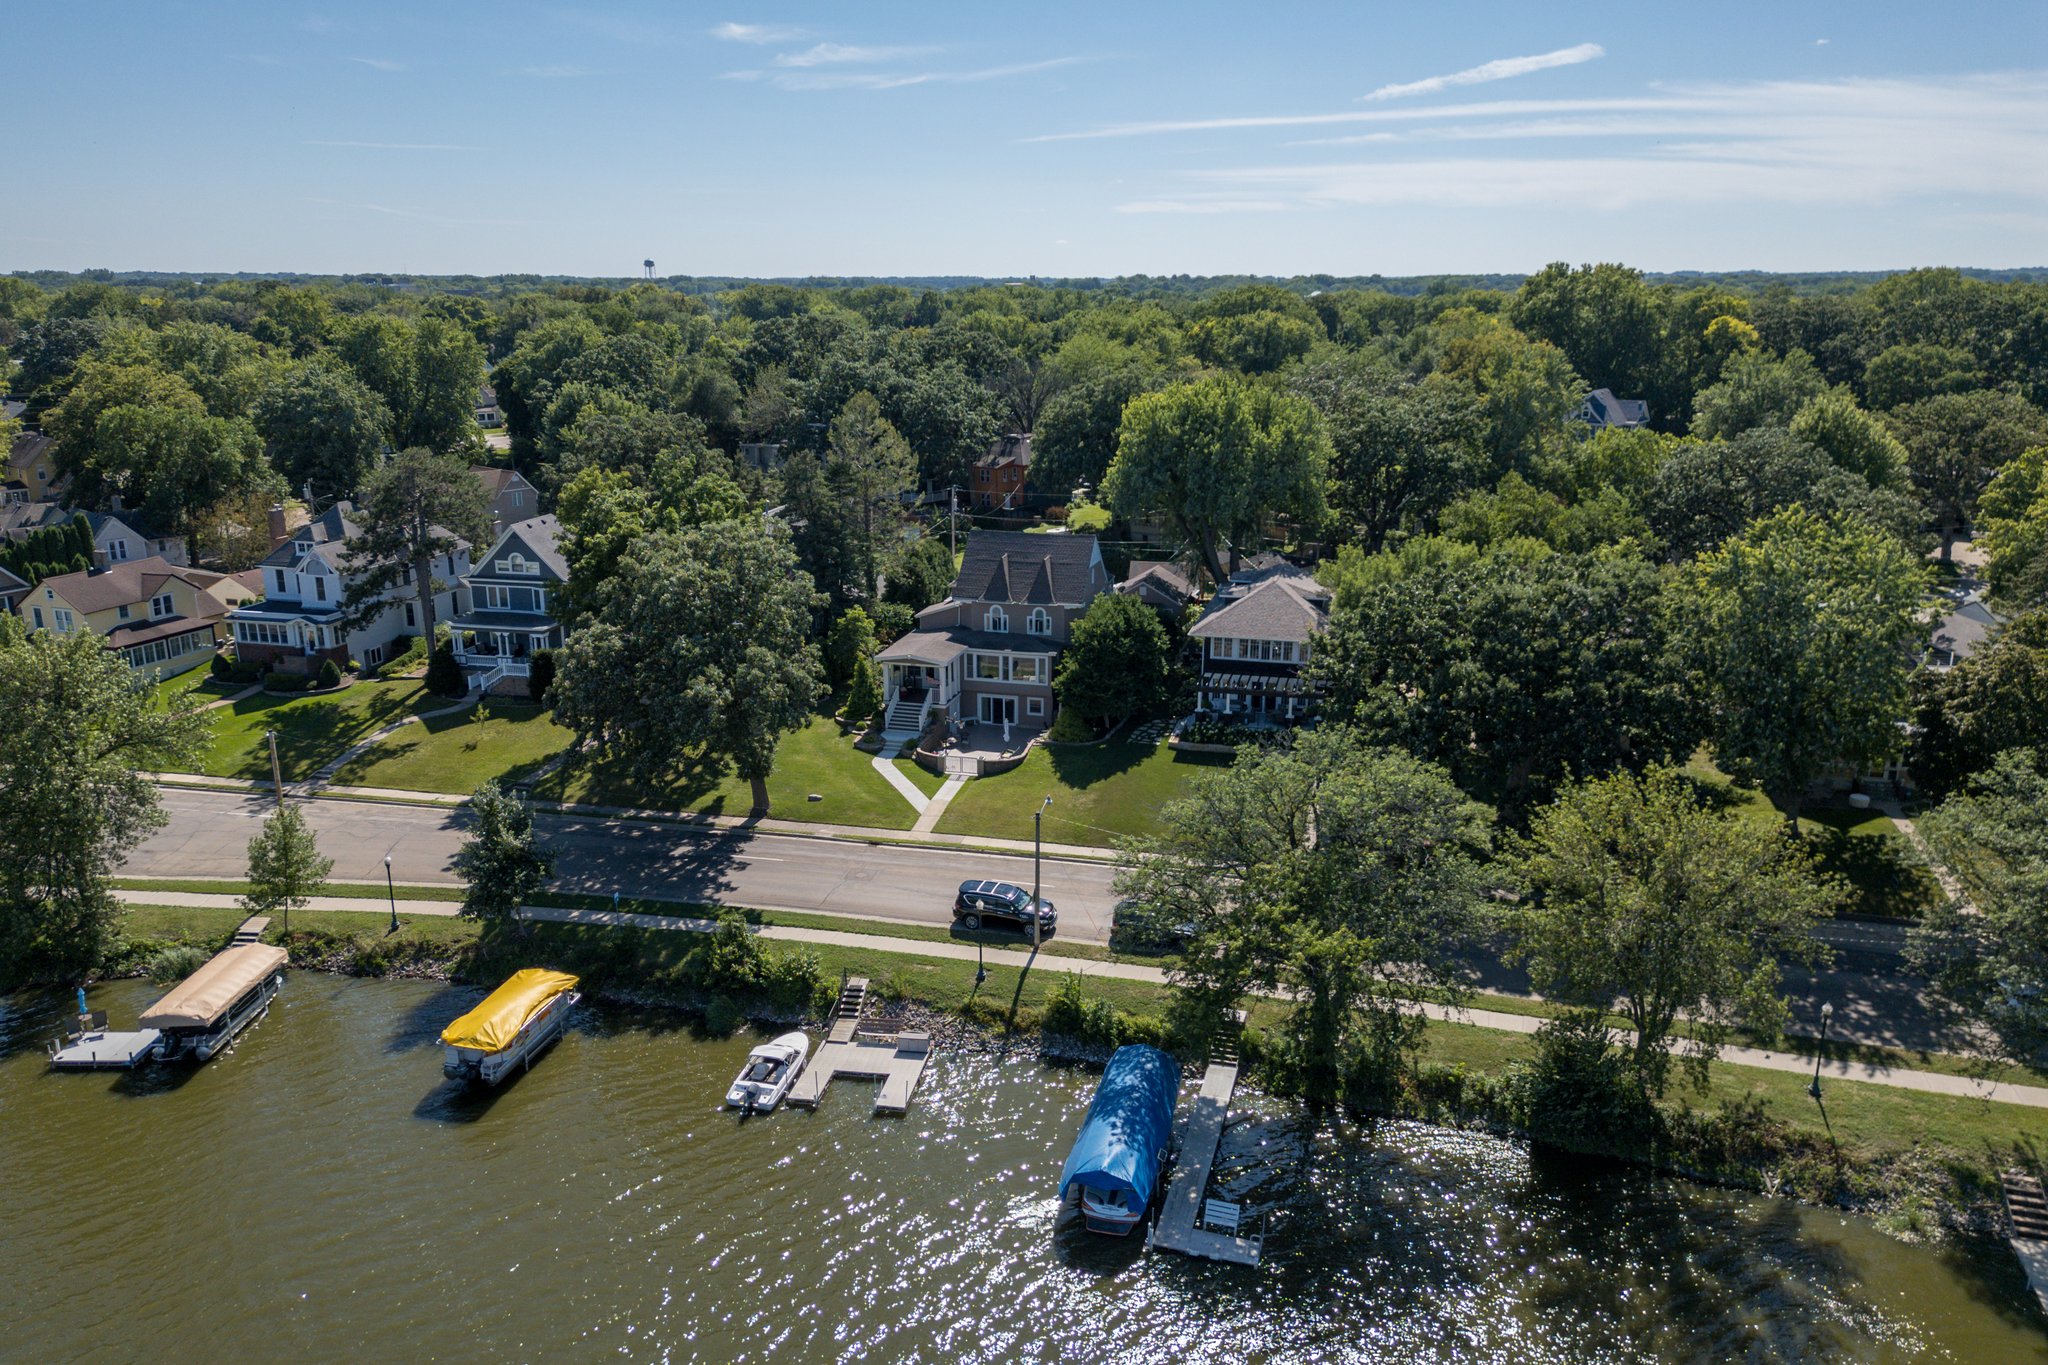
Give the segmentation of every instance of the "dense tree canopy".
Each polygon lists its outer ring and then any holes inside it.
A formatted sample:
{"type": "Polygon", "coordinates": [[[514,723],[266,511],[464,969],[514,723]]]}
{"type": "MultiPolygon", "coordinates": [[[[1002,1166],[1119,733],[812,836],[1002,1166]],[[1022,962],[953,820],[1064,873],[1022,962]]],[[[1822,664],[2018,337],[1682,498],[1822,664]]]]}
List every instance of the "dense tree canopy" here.
{"type": "Polygon", "coordinates": [[[1680,642],[1709,713],[1708,732],[1721,767],[1758,784],[1789,819],[1796,817],[1807,785],[1838,760],[1879,766],[1900,748],[1911,668],[1927,617],[1929,575],[1918,557],[1881,532],[1843,517],[1828,519],[1795,506],[1764,518],[1684,568],[1668,592],[1673,638],[1680,642]]]}
{"type": "Polygon", "coordinates": [[[595,610],[561,652],[555,693],[557,719],[604,754],[614,755],[643,780],[661,783],[697,766],[718,773],[734,768],[753,785],[756,814],[768,810],[767,778],[781,734],[803,725],[826,688],[812,620],[824,601],[797,564],[786,532],[753,518],[644,535],[621,559],[619,571],[598,590],[595,610]]]}
{"type": "Polygon", "coordinates": [[[24,634],[16,617],[0,617],[0,747],[0,983],[81,977],[99,964],[114,939],[120,907],[108,890],[108,878],[126,851],[164,822],[155,788],[144,774],[183,769],[196,759],[210,727],[189,695],[165,702],[91,632],[24,634]]]}

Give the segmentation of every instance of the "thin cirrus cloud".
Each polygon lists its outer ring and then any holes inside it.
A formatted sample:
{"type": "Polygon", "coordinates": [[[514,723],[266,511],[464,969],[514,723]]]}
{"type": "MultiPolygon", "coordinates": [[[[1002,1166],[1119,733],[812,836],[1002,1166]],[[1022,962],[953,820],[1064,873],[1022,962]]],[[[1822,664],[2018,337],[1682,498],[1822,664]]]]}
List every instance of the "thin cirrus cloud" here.
{"type": "Polygon", "coordinates": [[[888,90],[926,85],[967,84],[1012,78],[1061,68],[1092,60],[1082,56],[1070,56],[972,69],[881,72],[807,69],[741,70],[724,73],[724,79],[740,81],[766,81],[781,89],[796,91],[844,90],[888,90]]]}
{"type": "Polygon", "coordinates": [[[1759,204],[1860,206],[1981,196],[2007,204],[2048,205],[2048,73],[2028,72],[1931,79],[1857,79],[1674,86],[1639,101],[1503,101],[1411,111],[1426,121],[1403,129],[1399,143],[1543,143],[1534,155],[1408,155],[1399,150],[1361,160],[1230,166],[1186,172],[1171,185],[1115,206],[1122,213],[1258,212],[1414,205],[1467,209],[1549,208],[1594,211],[1759,204]]]}
{"type": "Polygon", "coordinates": [[[709,30],[712,36],[725,41],[762,45],[794,41],[806,36],[806,30],[792,25],[768,24],[749,24],[727,21],[709,30]]]}
{"type": "Polygon", "coordinates": [[[403,63],[392,59],[384,58],[362,57],[348,57],[349,61],[364,65],[376,70],[386,72],[400,72],[406,69],[403,63]]]}
{"type": "Polygon", "coordinates": [[[536,65],[519,68],[519,74],[535,78],[554,79],[578,78],[594,74],[589,68],[573,65],[559,64],[555,65],[536,65]]]}
{"type": "Polygon", "coordinates": [[[808,68],[821,66],[889,62],[927,55],[940,50],[934,47],[909,47],[863,46],[832,43],[820,43],[801,52],[778,53],[772,60],[775,66],[786,68],[808,68]]]}
{"type": "Polygon", "coordinates": [[[1456,72],[1402,83],[1387,84],[1359,98],[1363,101],[1376,101],[1437,93],[1450,88],[1505,80],[1541,71],[1593,61],[1605,56],[1605,49],[1597,43],[1583,43],[1575,46],[1546,53],[1498,59],[1456,72]]]}

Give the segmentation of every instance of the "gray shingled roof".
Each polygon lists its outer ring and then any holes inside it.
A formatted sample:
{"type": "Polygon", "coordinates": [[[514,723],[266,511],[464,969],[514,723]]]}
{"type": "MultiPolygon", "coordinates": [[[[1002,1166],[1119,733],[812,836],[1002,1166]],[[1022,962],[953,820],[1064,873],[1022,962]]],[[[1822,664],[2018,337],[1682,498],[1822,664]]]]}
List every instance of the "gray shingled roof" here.
{"type": "Polygon", "coordinates": [[[1188,631],[1195,638],[1215,637],[1305,641],[1323,628],[1328,615],[1328,599],[1312,580],[1305,582],[1294,578],[1281,577],[1270,579],[1204,614],[1188,631]]]}
{"type": "Polygon", "coordinates": [[[1031,437],[1028,433],[1022,434],[1013,433],[997,438],[976,462],[979,467],[993,468],[1008,464],[1020,464],[1028,469],[1032,461],[1031,437]]]}
{"type": "MultiPolygon", "coordinates": [[[[508,526],[481,562],[486,565],[495,560],[501,548],[510,540],[515,539],[559,580],[566,581],[570,570],[559,546],[560,528],[557,516],[550,514],[524,520],[508,526]]],[[[485,577],[487,573],[478,573],[471,576],[485,577]]]]}
{"type": "Polygon", "coordinates": [[[1949,654],[1958,662],[1971,656],[1997,629],[2004,621],[1980,600],[1970,599],[1939,620],[1929,641],[1934,648],[1949,654]]]}
{"type": "Polygon", "coordinates": [[[1195,596],[1195,588],[1192,580],[1186,572],[1172,563],[1164,560],[1145,563],[1132,563],[1130,575],[1118,586],[1121,591],[1132,592],[1147,584],[1188,600],[1195,596]]]}
{"type": "Polygon", "coordinates": [[[1087,604],[1101,587],[1092,575],[1097,543],[1093,535],[1057,535],[999,531],[972,531],[950,595],[961,600],[1035,604],[1087,604]]]}

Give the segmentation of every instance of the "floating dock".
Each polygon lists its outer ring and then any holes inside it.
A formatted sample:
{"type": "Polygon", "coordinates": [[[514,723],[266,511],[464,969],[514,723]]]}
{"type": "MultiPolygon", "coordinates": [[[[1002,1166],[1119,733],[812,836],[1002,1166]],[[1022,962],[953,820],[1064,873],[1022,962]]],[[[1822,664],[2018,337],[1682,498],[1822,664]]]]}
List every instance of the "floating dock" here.
{"type": "Polygon", "coordinates": [[[930,1054],[931,1040],[927,1032],[901,1029],[899,1024],[884,1020],[862,1021],[869,983],[866,978],[854,977],[844,979],[831,1030],[791,1089],[786,1101],[793,1106],[815,1109],[833,1078],[881,1080],[873,1112],[901,1114],[906,1111],[930,1054]]]}
{"type": "Polygon", "coordinates": [[[2044,1312],[2048,1312],[2048,1200],[2038,1179],[2018,1171],[2005,1171],[2002,1176],[2008,1226],[2008,1239],[2044,1312]]]}
{"type": "Polygon", "coordinates": [[[153,1055],[161,1039],[159,1030],[110,1031],[105,1028],[104,1013],[94,1016],[94,1026],[59,1044],[52,1044],[48,1064],[57,1069],[82,1070],[131,1069],[153,1055]]]}
{"type": "Polygon", "coordinates": [[[1230,1263],[1258,1265],[1264,1235],[1248,1236],[1240,1232],[1243,1211],[1239,1204],[1205,1197],[1238,1074],[1238,1060],[1234,1034],[1215,1045],[1182,1138],[1180,1157],[1168,1187],[1160,1214],[1148,1236],[1148,1247],[1230,1263]]]}

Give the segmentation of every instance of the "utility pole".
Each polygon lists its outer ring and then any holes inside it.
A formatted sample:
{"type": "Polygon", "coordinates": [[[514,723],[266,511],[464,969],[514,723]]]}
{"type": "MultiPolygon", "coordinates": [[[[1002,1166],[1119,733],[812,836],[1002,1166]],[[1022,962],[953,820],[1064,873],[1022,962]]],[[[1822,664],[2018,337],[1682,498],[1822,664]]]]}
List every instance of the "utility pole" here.
{"type": "Polygon", "coordinates": [[[1042,830],[1042,816],[1045,809],[1049,808],[1052,802],[1052,795],[1048,794],[1039,808],[1034,811],[1034,875],[1031,923],[1034,953],[1040,945],[1042,928],[1040,919],[1042,830]]]}
{"type": "Polygon", "coordinates": [[[285,793],[281,778],[281,772],[277,747],[277,736],[274,728],[266,731],[273,778],[275,805],[281,808],[284,801],[285,793]]]}
{"type": "Polygon", "coordinates": [[[948,487],[949,499],[949,515],[948,519],[949,535],[949,552],[958,560],[957,533],[957,495],[959,490],[957,484],[948,487]]]}

